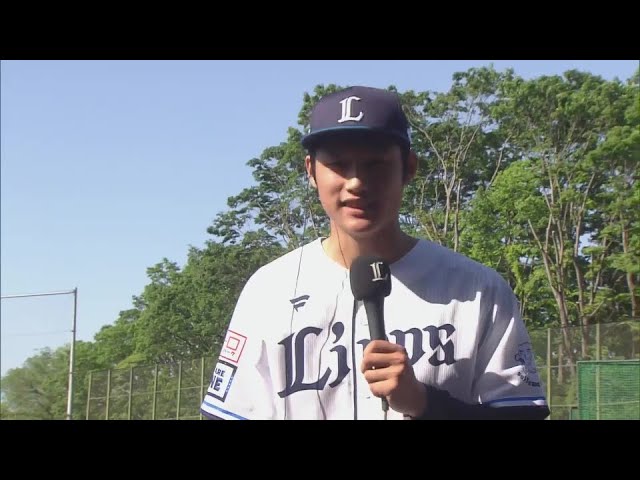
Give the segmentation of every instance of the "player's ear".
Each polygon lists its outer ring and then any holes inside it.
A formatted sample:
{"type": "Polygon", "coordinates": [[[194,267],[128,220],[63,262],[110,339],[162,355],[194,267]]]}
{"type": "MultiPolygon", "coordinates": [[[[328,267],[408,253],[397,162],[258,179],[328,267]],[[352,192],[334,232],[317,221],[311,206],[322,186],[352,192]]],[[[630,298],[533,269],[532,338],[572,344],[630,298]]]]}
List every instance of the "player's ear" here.
{"type": "Polygon", "coordinates": [[[416,174],[418,161],[417,156],[411,148],[408,153],[407,160],[405,167],[405,176],[404,174],[403,184],[406,185],[412,181],[416,174]]]}
{"type": "Polygon", "coordinates": [[[317,186],[315,178],[315,160],[312,160],[311,156],[307,155],[305,158],[305,167],[307,174],[309,182],[312,187],[317,189],[317,186]]]}

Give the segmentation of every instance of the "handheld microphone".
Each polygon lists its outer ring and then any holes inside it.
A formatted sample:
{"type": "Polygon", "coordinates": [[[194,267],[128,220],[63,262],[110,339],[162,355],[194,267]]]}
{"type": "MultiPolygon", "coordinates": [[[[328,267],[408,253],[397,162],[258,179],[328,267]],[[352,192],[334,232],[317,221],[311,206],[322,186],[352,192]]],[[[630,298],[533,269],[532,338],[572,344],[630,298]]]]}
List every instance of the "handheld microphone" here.
{"type": "MultiPolygon", "coordinates": [[[[386,340],[384,321],[384,298],[391,293],[391,280],[390,269],[386,262],[378,256],[358,256],[353,262],[350,269],[350,280],[352,293],[356,301],[363,301],[367,316],[371,340],[386,340]]],[[[388,404],[387,399],[382,397],[382,408],[386,415],[388,404]]]]}

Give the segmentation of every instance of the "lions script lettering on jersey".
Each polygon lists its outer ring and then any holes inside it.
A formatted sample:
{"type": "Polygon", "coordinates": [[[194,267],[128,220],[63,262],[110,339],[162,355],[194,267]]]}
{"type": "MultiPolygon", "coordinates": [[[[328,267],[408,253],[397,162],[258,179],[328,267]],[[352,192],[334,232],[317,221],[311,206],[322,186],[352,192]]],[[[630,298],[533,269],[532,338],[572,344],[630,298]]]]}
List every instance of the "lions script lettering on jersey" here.
{"type": "MultiPolygon", "coordinates": [[[[360,370],[360,364],[369,336],[366,312],[361,304],[352,323],[353,302],[347,270],[325,255],[320,238],[259,269],[249,280],[238,301],[202,407],[203,414],[226,419],[357,419],[383,419],[379,398],[373,396],[360,370]],[[296,277],[299,261],[301,266],[296,289],[296,277]]],[[[422,239],[406,256],[390,266],[392,277],[392,292],[384,301],[386,330],[389,340],[404,346],[418,380],[448,391],[452,396],[469,403],[484,403],[497,407],[511,405],[546,405],[531,348],[530,339],[519,318],[518,304],[509,287],[497,273],[469,259],[422,239]]],[[[388,419],[404,419],[403,415],[390,409],[388,419]]]]}

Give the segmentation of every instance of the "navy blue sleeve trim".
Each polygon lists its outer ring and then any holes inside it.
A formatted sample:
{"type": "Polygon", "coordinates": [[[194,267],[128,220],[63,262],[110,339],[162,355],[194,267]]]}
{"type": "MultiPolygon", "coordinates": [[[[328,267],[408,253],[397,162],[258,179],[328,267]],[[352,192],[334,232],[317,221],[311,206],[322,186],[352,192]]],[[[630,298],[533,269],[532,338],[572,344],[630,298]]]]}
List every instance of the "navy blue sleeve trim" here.
{"type": "Polygon", "coordinates": [[[425,385],[427,400],[427,408],[421,416],[415,418],[418,420],[545,420],[550,414],[550,409],[546,406],[516,406],[494,407],[484,404],[468,404],[453,397],[446,391],[438,389],[432,386],[425,385]]]}
{"type": "Polygon", "coordinates": [[[224,420],[223,418],[216,416],[202,409],[200,409],[201,414],[208,420],[224,420]]]}

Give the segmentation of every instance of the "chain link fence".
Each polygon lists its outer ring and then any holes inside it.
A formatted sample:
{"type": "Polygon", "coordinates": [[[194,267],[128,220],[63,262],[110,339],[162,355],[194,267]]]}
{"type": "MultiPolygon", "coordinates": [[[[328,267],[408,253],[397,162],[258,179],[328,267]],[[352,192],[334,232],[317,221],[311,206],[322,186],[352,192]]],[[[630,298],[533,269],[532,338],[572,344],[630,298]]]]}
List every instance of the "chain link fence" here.
{"type": "MultiPolygon", "coordinates": [[[[620,391],[625,391],[625,409],[615,410],[607,409],[607,418],[631,418],[640,420],[640,384],[637,380],[640,375],[640,320],[625,322],[563,328],[552,328],[531,331],[532,345],[541,379],[546,389],[547,398],[552,412],[550,419],[557,420],[579,419],[580,395],[579,366],[582,362],[599,361],[599,365],[627,360],[634,360],[617,382],[598,382],[597,397],[614,402],[620,391]]],[[[93,420],[104,419],[158,420],[165,419],[193,420],[202,418],[199,408],[209,383],[217,357],[213,356],[175,363],[96,371],[89,374],[85,418],[93,420]]],[[[593,411],[600,411],[596,404],[593,411]]]]}
{"type": "MultiPolygon", "coordinates": [[[[597,361],[601,364],[605,362],[615,362],[623,360],[638,360],[631,363],[631,369],[640,378],[640,321],[634,321],[562,328],[553,328],[531,331],[532,344],[541,379],[546,388],[547,397],[552,413],[550,418],[556,420],[577,419],[581,401],[591,401],[580,397],[579,365],[584,362],[597,361]]],[[[640,420],[640,387],[637,381],[624,388],[629,391],[638,407],[631,410],[633,418],[640,420]]],[[[604,397],[615,398],[619,393],[612,383],[604,383],[600,392],[604,397]]],[[[612,413],[610,418],[626,419],[630,415],[622,410],[616,415],[612,413]]]]}
{"type": "Polygon", "coordinates": [[[168,364],[159,364],[148,366],[138,366],[125,369],[112,369],[104,371],[90,372],[88,380],[88,392],[86,406],[86,419],[96,420],[100,419],[117,420],[156,420],[177,419],[188,420],[201,419],[199,408],[205,393],[216,357],[204,357],[197,359],[168,364]]]}

